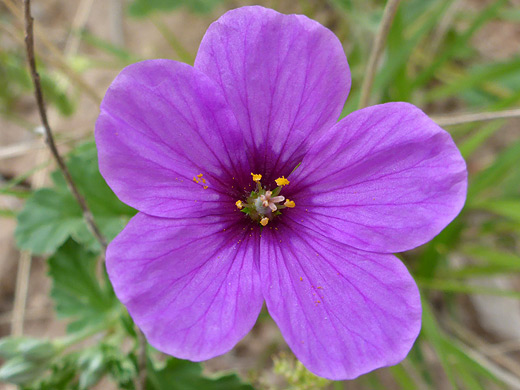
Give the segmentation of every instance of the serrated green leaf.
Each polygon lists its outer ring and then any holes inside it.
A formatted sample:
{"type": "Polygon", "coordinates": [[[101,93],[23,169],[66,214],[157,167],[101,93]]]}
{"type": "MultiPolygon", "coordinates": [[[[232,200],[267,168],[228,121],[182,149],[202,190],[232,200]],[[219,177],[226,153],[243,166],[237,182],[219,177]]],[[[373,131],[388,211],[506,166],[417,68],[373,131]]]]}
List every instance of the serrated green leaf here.
{"type": "Polygon", "coordinates": [[[20,343],[18,349],[21,354],[26,360],[34,362],[41,362],[52,359],[59,351],[55,343],[48,340],[44,340],[29,338],[27,338],[20,343]]]}
{"type": "Polygon", "coordinates": [[[49,267],[49,275],[52,280],[51,296],[55,302],[57,315],[62,318],[70,318],[75,321],[69,325],[69,331],[78,331],[92,325],[108,320],[113,314],[117,307],[117,302],[110,286],[102,286],[97,280],[96,274],[97,256],[89,252],[72,240],[68,240],[48,261],[49,267]]]}
{"type": "MultiPolygon", "coordinates": [[[[86,246],[89,250],[98,251],[101,247],[88,229],[77,201],[70,192],[60,171],[54,171],[51,176],[55,187],[42,189],[35,192],[28,198],[24,208],[18,216],[18,223],[15,235],[18,245],[23,249],[29,250],[36,254],[48,254],[53,252],[70,237],[86,246]]],[[[116,236],[135,212],[132,208],[120,202],[107,185],[98,170],[96,149],[94,143],[88,143],[78,148],[70,157],[67,163],[71,174],[79,190],[85,198],[103,235],[110,241],[116,236]]]]}
{"type": "Polygon", "coordinates": [[[214,378],[210,378],[202,376],[202,368],[200,364],[184,360],[172,358],[168,358],[164,366],[158,369],[150,360],[148,363],[147,378],[148,382],[147,389],[152,390],[197,390],[201,389],[208,390],[253,390],[252,386],[248,384],[244,384],[235,374],[229,374],[214,378]]]}
{"type": "Polygon", "coordinates": [[[85,390],[90,388],[96,384],[101,378],[104,374],[106,370],[106,363],[104,355],[100,350],[98,350],[90,356],[88,360],[84,362],[83,370],[80,375],[79,382],[79,386],[80,390],[85,390]]]}
{"type": "Polygon", "coordinates": [[[18,356],[7,361],[0,369],[0,382],[6,382],[20,385],[28,383],[36,379],[45,370],[46,366],[42,364],[26,360],[22,357],[18,356]]]}
{"type": "Polygon", "coordinates": [[[0,340],[0,358],[9,359],[15,356],[19,353],[19,347],[20,343],[25,339],[21,337],[6,337],[1,339],[0,340]]]}
{"type": "Polygon", "coordinates": [[[64,243],[71,234],[81,229],[82,225],[84,224],[80,207],[70,193],[63,188],[45,188],[36,191],[27,201],[24,208],[18,215],[18,222],[15,234],[16,241],[18,246],[23,249],[29,250],[36,254],[42,254],[51,253],[64,243]]]}

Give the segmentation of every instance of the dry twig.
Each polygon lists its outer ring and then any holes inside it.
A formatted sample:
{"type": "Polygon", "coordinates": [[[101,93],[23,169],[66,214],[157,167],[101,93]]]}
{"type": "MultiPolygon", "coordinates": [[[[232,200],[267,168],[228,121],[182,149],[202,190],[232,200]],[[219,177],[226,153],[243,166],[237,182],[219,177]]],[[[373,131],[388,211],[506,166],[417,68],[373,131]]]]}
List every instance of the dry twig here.
{"type": "Polygon", "coordinates": [[[16,284],[15,297],[13,305],[13,311],[11,321],[11,336],[19,336],[23,335],[26,306],[31,265],[32,260],[30,251],[22,251],[19,258],[16,284]]]}
{"type": "Polygon", "coordinates": [[[520,390],[520,378],[518,374],[520,371],[520,365],[514,360],[510,358],[505,354],[496,354],[492,353],[493,347],[479,336],[466,327],[459,324],[455,321],[451,319],[446,322],[447,325],[459,339],[459,345],[462,349],[482,366],[486,368],[490,371],[502,381],[510,386],[510,388],[520,390]]]}
{"type": "Polygon", "coordinates": [[[367,106],[369,102],[369,97],[375,75],[381,54],[383,53],[385,42],[399,4],[400,0],[388,0],[386,4],[381,22],[373,44],[368,63],[367,68],[361,89],[359,108],[363,108],[367,106]]]}
{"type": "Polygon", "coordinates": [[[471,114],[445,115],[431,118],[440,126],[447,126],[456,125],[474,122],[495,120],[502,119],[516,118],[520,118],[520,108],[519,108],[494,112],[470,113],[471,114]]]}
{"type": "Polygon", "coordinates": [[[41,121],[44,128],[45,136],[45,140],[59,168],[62,172],[67,183],[73,195],[79,203],[88,226],[101,246],[104,254],[106,250],[107,244],[99,228],[95,222],[92,214],[88,207],[84,198],[78,190],[62,157],[58,152],[50,126],[48,122],[41,86],[40,79],[36,66],[34,48],[33,20],[30,9],[30,0],[24,0],[25,28],[25,44],[27,53],[27,57],[34,86],[36,100],[41,121]]]}
{"type": "Polygon", "coordinates": [[[147,361],[146,347],[147,343],[146,339],[144,335],[140,329],[136,329],[137,333],[138,343],[137,362],[138,366],[138,376],[136,382],[136,390],[146,390],[146,367],[147,361]]]}

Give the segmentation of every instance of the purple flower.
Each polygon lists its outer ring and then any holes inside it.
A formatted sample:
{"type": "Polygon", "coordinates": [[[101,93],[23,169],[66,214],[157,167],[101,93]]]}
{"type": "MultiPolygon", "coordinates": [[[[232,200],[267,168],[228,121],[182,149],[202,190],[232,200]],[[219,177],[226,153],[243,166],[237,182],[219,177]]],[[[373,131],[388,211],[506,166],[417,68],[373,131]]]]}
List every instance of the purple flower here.
{"type": "Polygon", "coordinates": [[[291,349],[309,370],[328,379],[349,379],[380,367],[396,364],[406,356],[420,330],[421,308],[418,289],[406,268],[392,253],[412,249],[432,239],[461,211],[465,198],[467,178],[465,163],[450,136],[415,106],[405,103],[388,103],[356,111],[337,123],[350,87],[350,72],[341,43],[331,31],[302,15],[283,15],[258,6],[231,10],[210,26],[203,39],[193,67],[170,60],[150,60],[128,66],[116,78],[105,95],[95,130],[101,173],[120,199],[140,211],[107,249],[107,269],[117,295],[153,347],[179,358],[201,361],[228,352],[253,326],[264,302],[291,349]]]}

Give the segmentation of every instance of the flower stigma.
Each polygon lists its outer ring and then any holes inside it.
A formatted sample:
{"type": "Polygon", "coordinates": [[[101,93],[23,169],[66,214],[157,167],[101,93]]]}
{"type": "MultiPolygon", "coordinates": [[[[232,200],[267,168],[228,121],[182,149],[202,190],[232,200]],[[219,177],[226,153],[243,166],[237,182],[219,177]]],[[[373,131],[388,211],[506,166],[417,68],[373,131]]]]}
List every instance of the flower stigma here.
{"type": "Polygon", "coordinates": [[[256,185],[256,189],[252,191],[245,201],[239,200],[234,203],[238,209],[248,215],[254,221],[265,227],[269,222],[279,215],[284,208],[295,208],[295,202],[286,198],[280,194],[283,186],[289,185],[290,182],[283,176],[275,180],[277,187],[273,190],[269,190],[262,185],[261,182],[262,175],[260,174],[251,173],[252,178],[256,185]]]}

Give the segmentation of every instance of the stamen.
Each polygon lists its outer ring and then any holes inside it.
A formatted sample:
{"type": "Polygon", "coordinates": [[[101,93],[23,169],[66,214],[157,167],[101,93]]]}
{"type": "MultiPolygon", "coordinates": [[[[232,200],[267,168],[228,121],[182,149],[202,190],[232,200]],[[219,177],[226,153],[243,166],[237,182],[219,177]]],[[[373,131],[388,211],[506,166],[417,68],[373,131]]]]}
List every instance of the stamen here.
{"type": "Polygon", "coordinates": [[[291,200],[287,199],[284,204],[284,206],[290,208],[294,208],[295,206],[295,202],[291,200]]]}
{"type": "Polygon", "coordinates": [[[282,187],[286,185],[290,184],[290,181],[288,180],[283,176],[279,178],[275,180],[275,181],[278,186],[282,186],[282,187]]]}
{"type": "Polygon", "coordinates": [[[287,199],[283,196],[278,194],[282,191],[282,187],[287,185],[291,182],[283,176],[275,180],[275,181],[278,186],[272,190],[269,190],[263,186],[260,182],[262,175],[251,172],[252,179],[256,184],[256,189],[251,191],[246,201],[239,200],[235,203],[237,208],[249,216],[253,222],[259,223],[261,226],[265,226],[272,220],[273,220],[282,214],[283,209],[287,207],[291,208],[295,207],[295,202],[288,200],[284,203],[283,202],[287,199]]]}

